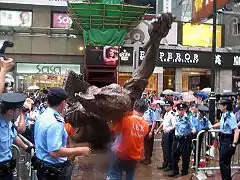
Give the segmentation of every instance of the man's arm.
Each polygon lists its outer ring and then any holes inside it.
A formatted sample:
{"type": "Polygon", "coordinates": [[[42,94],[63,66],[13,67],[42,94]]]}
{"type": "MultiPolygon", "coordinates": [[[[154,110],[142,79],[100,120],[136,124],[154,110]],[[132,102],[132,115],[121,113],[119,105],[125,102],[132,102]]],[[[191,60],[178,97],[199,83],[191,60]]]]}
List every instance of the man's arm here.
{"type": "Polygon", "coordinates": [[[0,69],[0,93],[1,95],[4,91],[5,85],[5,76],[12,68],[14,64],[13,61],[13,59],[9,58],[5,60],[4,59],[3,57],[0,57],[0,64],[1,62],[0,69]]]}
{"type": "Polygon", "coordinates": [[[18,126],[16,128],[17,132],[21,134],[22,133],[24,133],[26,129],[26,125],[25,116],[23,112],[21,112],[20,115],[19,119],[20,117],[20,119],[18,123],[18,126]]]}
{"type": "Polygon", "coordinates": [[[28,147],[29,146],[25,144],[22,140],[22,139],[17,136],[14,142],[14,144],[26,151],[28,147]]]}

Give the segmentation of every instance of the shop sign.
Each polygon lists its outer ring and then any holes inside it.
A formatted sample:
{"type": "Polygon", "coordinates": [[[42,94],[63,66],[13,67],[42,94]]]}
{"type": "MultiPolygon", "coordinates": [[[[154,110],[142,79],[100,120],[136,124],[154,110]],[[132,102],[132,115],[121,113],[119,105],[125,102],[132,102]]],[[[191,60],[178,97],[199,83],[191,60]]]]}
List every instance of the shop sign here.
{"type": "MultiPolygon", "coordinates": [[[[213,33],[212,29],[212,25],[208,24],[201,24],[193,25],[190,23],[184,23],[182,28],[182,45],[187,46],[191,46],[196,47],[194,46],[207,47],[212,47],[212,33],[213,33]]],[[[222,27],[221,25],[217,25],[217,29],[216,40],[217,47],[221,47],[222,45],[222,27]]]]}
{"type": "Polygon", "coordinates": [[[131,47],[122,47],[119,49],[119,53],[120,63],[122,65],[132,65],[133,61],[133,48],[131,47]]]}
{"type": "Polygon", "coordinates": [[[80,73],[80,65],[64,64],[33,64],[21,63],[17,63],[17,73],[22,74],[51,74],[62,75],[66,74],[69,70],[72,70],[77,73],[80,73]]]}
{"type": "Polygon", "coordinates": [[[0,3],[4,3],[19,4],[24,4],[37,5],[52,6],[67,6],[67,1],[74,2],[83,2],[83,0],[0,0],[0,3]]]}
{"type": "Polygon", "coordinates": [[[32,23],[32,12],[26,11],[15,11],[1,10],[0,13],[0,25],[3,26],[16,26],[27,27],[31,27],[32,23]]]}
{"type": "MultiPolygon", "coordinates": [[[[213,0],[193,0],[192,17],[192,23],[199,23],[204,20],[208,18],[208,17],[212,15],[213,11],[213,0]]],[[[217,8],[219,9],[224,7],[229,1],[230,0],[216,0],[217,2],[217,8]]]]}
{"type": "Polygon", "coordinates": [[[72,22],[71,18],[65,13],[53,13],[53,19],[52,23],[53,21],[52,27],[55,28],[69,28],[67,29],[71,28],[72,22]]]}

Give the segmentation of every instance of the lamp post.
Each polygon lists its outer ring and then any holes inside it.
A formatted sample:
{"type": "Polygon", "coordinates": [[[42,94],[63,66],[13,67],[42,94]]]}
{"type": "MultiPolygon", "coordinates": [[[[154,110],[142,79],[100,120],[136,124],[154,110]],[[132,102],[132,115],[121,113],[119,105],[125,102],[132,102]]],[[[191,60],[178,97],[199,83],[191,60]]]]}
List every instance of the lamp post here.
{"type": "Polygon", "coordinates": [[[213,123],[215,122],[215,100],[216,102],[215,93],[215,75],[216,67],[215,63],[216,53],[216,35],[217,17],[217,0],[214,0],[213,3],[213,26],[212,43],[212,57],[211,74],[211,91],[209,99],[209,118],[212,124],[213,123]]]}

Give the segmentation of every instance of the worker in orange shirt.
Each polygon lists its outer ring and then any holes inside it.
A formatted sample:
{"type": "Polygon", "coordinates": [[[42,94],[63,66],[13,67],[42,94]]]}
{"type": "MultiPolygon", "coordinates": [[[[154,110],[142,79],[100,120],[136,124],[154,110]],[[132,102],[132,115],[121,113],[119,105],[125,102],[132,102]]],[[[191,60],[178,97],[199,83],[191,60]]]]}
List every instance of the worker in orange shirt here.
{"type": "Polygon", "coordinates": [[[144,113],[148,108],[148,105],[146,101],[142,99],[138,99],[134,104],[133,113],[124,117],[119,123],[114,126],[113,130],[116,135],[121,135],[120,141],[118,146],[115,151],[115,157],[112,163],[111,169],[109,172],[109,180],[113,179],[115,180],[122,179],[122,171],[126,171],[126,180],[134,180],[136,165],[138,161],[142,159],[144,148],[144,138],[148,131],[148,124],[142,117],[144,113]]]}

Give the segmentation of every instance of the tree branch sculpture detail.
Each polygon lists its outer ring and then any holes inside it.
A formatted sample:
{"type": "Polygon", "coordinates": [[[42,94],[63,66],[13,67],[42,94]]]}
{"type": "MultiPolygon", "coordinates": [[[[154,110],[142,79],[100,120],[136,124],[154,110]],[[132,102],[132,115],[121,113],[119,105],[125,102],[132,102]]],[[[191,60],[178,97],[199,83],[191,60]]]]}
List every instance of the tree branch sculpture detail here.
{"type": "Polygon", "coordinates": [[[145,58],[135,72],[130,80],[126,81],[122,88],[119,84],[113,84],[100,88],[92,86],[84,81],[82,76],[78,75],[73,72],[69,72],[65,85],[65,89],[69,94],[69,101],[71,105],[66,113],[66,120],[75,127],[83,127],[83,135],[80,141],[91,143],[96,148],[102,148],[110,139],[110,131],[107,122],[110,121],[117,121],[121,120],[125,113],[131,111],[134,101],[140,98],[145,89],[152,74],[159,56],[159,47],[161,39],[167,36],[172,24],[175,19],[170,13],[165,13],[160,15],[162,16],[156,18],[154,22],[150,25],[149,30],[150,39],[144,48],[146,52],[145,58]]]}

